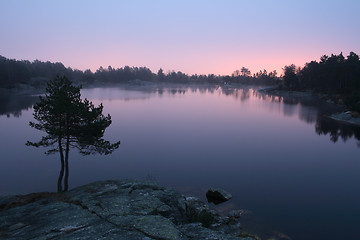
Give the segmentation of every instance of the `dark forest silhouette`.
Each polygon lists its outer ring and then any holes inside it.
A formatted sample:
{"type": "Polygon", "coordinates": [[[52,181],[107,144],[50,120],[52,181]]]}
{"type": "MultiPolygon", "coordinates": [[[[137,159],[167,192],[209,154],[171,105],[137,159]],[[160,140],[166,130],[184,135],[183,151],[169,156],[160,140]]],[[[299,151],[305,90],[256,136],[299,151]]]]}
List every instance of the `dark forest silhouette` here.
{"type": "Polygon", "coordinates": [[[109,154],[119,147],[120,141],[112,144],[108,141],[104,141],[103,137],[105,130],[111,123],[111,115],[104,116],[102,113],[103,107],[101,103],[97,108],[86,99],[81,100],[80,87],[74,86],[70,80],[65,77],[57,77],[47,84],[46,93],[45,97],[40,97],[40,101],[34,105],[34,119],[38,122],[30,122],[30,126],[47,133],[39,142],[27,142],[27,146],[42,147],[52,147],[45,154],[51,154],[57,152],[60,154],[61,168],[57,184],[59,192],[68,190],[69,164],[69,156],[70,148],[77,148],[81,154],[86,155],[99,153],[100,154],[109,154]],[[64,188],[62,188],[62,181],[64,181],[64,188]]]}
{"type": "Polygon", "coordinates": [[[306,63],[303,68],[297,68],[294,64],[284,67],[283,86],[288,89],[295,90],[304,90],[309,89],[334,95],[342,99],[343,102],[353,110],[360,112],[360,63],[359,56],[352,51],[346,59],[341,52],[338,56],[333,54],[330,56],[324,55],[321,57],[319,62],[315,61],[311,61],[310,63],[306,63]]]}
{"type": "Polygon", "coordinates": [[[191,83],[212,83],[223,84],[238,83],[247,84],[270,85],[279,84],[286,88],[295,89],[311,89],[319,91],[326,91],[330,93],[340,93],[349,94],[347,100],[347,104],[352,105],[356,104],[359,98],[360,80],[360,63],[359,56],[352,51],[346,59],[342,54],[329,56],[325,55],[321,57],[319,62],[315,61],[308,63],[302,68],[292,64],[284,67],[284,72],[282,76],[278,77],[276,71],[269,72],[264,69],[252,74],[248,68],[243,67],[239,70],[236,70],[230,75],[223,76],[211,74],[205,75],[188,75],[179,71],[171,71],[166,73],[160,68],[156,74],[146,67],[132,67],[126,66],[122,68],[114,68],[110,66],[106,68],[101,67],[93,73],[92,71],[88,70],[83,71],[65,67],[62,63],[43,62],[36,60],[32,62],[24,60],[19,61],[0,56],[0,87],[6,88],[13,87],[17,84],[26,84],[36,87],[44,87],[47,81],[54,78],[58,74],[67,76],[75,83],[80,83],[86,85],[96,83],[127,83],[139,80],[145,81],[156,82],[191,83]]]}
{"type": "Polygon", "coordinates": [[[185,83],[209,83],[226,84],[233,83],[252,84],[271,85],[279,83],[276,71],[270,72],[263,70],[251,75],[251,73],[247,68],[243,67],[239,70],[235,70],[231,75],[221,76],[212,74],[204,75],[195,74],[191,76],[180,71],[170,71],[166,73],[160,68],[156,74],[146,67],[132,67],[126,66],[122,68],[114,68],[110,66],[106,68],[101,67],[93,73],[90,69],[83,71],[65,67],[62,63],[43,62],[36,60],[32,62],[24,60],[18,60],[10,59],[0,56],[0,87],[7,88],[13,87],[20,84],[27,84],[37,88],[45,87],[48,80],[52,79],[58,75],[66,75],[72,81],[77,84],[90,85],[96,83],[104,83],[108,84],[125,83],[133,82],[138,80],[154,82],[185,83]]]}
{"type": "Polygon", "coordinates": [[[38,60],[33,61],[8,59],[0,55],[0,87],[11,87],[15,84],[29,84],[35,87],[45,86],[47,81],[59,75],[64,75],[68,76],[70,80],[76,83],[92,84],[96,81],[106,83],[127,83],[136,80],[159,82],[190,83],[188,82],[227,83],[259,84],[263,85],[281,83],[286,87],[291,88],[310,88],[318,90],[341,90],[345,91],[355,88],[360,88],[360,65],[359,56],[352,51],[346,59],[342,54],[329,56],[325,55],[321,57],[319,62],[313,61],[306,63],[303,69],[292,64],[284,67],[284,76],[278,77],[276,71],[269,72],[265,69],[253,74],[246,67],[242,67],[241,70],[236,70],[230,75],[221,76],[212,74],[204,75],[188,75],[179,71],[171,71],[166,73],[160,68],[156,75],[148,67],[132,67],[126,66],[122,68],[114,68],[110,66],[106,68],[101,67],[93,73],[90,69],[83,71],[66,67],[61,63],[42,62],[38,60]]]}

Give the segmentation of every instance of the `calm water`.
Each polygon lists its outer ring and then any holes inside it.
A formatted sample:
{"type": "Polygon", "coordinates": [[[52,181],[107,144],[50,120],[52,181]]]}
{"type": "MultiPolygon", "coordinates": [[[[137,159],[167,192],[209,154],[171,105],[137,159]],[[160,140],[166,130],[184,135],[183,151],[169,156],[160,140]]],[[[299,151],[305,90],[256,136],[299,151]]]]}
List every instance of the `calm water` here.
{"type": "MultiPolygon", "coordinates": [[[[97,104],[104,103],[104,113],[111,113],[113,122],[106,132],[106,138],[113,141],[121,140],[120,148],[109,156],[94,155],[82,157],[75,150],[70,153],[70,188],[98,180],[125,178],[154,178],[163,185],[174,187],[185,194],[197,196],[205,200],[205,194],[208,187],[222,187],[233,194],[233,199],[217,208],[221,211],[243,208],[253,212],[243,220],[245,229],[256,231],[265,236],[284,234],[282,239],[357,239],[360,220],[360,167],[359,128],[342,125],[321,117],[329,108],[326,104],[312,102],[308,99],[298,100],[266,96],[250,88],[242,89],[196,86],[188,87],[174,86],[161,88],[156,87],[84,89],[81,94],[97,104]]],[[[32,118],[32,104],[37,98],[29,98],[15,104],[9,99],[0,99],[4,102],[0,110],[1,142],[0,195],[27,193],[41,191],[55,191],[60,164],[58,155],[44,156],[44,150],[25,146],[26,140],[35,141],[40,139],[42,133],[29,127],[28,123],[32,118]]]]}

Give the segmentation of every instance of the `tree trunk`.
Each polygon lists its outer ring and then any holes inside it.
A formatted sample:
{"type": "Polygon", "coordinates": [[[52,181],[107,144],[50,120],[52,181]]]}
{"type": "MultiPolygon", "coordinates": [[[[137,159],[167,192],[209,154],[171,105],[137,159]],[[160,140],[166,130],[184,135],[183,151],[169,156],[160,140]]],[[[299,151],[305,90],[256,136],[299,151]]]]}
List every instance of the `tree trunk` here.
{"type": "Polygon", "coordinates": [[[68,191],[68,184],[69,170],[69,166],[68,162],[69,156],[69,147],[70,141],[69,143],[70,139],[68,135],[67,138],[65,153],[65,172],[64,187],[64,191],[68,191]]]}
{"type": "Polygon", "coordinates": [[[61,138],[60,136],[58,141],[59,145],[59,149],[61,165],[61,169],[59,175],[57,186],[58,190],[56,191],[61,192],[62,192],[63,188],[62,190],[62,181],[64,174],[64,156],[62,147],[61,138]]]}

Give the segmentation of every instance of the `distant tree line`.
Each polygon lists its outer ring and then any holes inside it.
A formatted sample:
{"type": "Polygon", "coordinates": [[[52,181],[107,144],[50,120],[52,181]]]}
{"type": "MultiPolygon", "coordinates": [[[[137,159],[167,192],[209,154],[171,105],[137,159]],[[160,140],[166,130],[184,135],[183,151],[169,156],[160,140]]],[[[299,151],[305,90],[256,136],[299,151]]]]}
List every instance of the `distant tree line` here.
{"type": "Polygon", "coordinates": [[[333,54],[330,56],[324,55],[321,57],[319,62],[315,61],[311,61],[310,63],[306,63],[303,68],[297,68],[294,64],[284,67],[283,86],[288,89],[299,90],[305,90],[309,89],[321,92],[338,95],[342,98],[347,105],[354,110],[360,111],[360,63],[359,56],[353,52],[350,52],[346,59],[341,52],[338,56],[333,54]]]}
{"type": "Polygon", "coordinates": [[[346,58],[342,54],[329,56],[325,55],[321,57],[319,62],[313,61],[306,63],[303,69],[292,64],[284,67],[284,72],[282,76],[278,77],[276,71],[269,72],[262,70],[256,73],[252,74],[248,68],[243,67],[239,70],[235,70],[231,75],[221,76],[212,74],[204,75],[190,75],[177,71],[164,72],[161,68],[156,74],[146,67],[131,67],[127,66],[120,68],[114,68],[110,66],[106,68],[101,67],[94,72],[87,70],[83,71],[66,67],[61,63],[44,62],[36,60],[32,62],[24,60],[16,60],[10,59],[0,56],[0,88],[6,88],[15,86],[18,84],[28,84],[34,87],[45,87],[48,80],[53,79],[58,75],[66,75],[70,80],[76,84],[90,85],[99,83],[101,84],[130,83],[140,81],[181,83],[203,83],[228,84],[237,83],[241,84],[264,85],[274,85],[278,84],[286,89],[295,90],[304,90],[308,89],[331,94],[340,94],[345,103],[353,109],[360,111],[360,63],[359,56],[352,51],[346,58]]]}
{"type": "Polygon", "coordinates": [[[67,68],[61,63],[42,62],[38,60],[32,62],[25,60],[20,60],[8,59],[0,55],[0,87],[11,87],[17,84],[30,84],[34,86],[37,86],[41,84],[45,85],[48,80],[53,79],[58,75],[67,75],[72,77],[70,78],[80,78],[83,73],[77,70],[72,70],[71,68],[67,68]]]}
{"type": "Polygon", "coordinates": [[[35,87],[45,87],[47,81],[53,79],[58,75],[66,75],[72,81],[77,84],[90,85],[96,83],[127,83],[139,80],[143,81],[160,82],[187,83],[207,83],[228,84],[233,83],[252,84],[271,85],[279,82],[276,71],[268,73],[266,70],[258,72],[252,76],[249,70],[244,67],[240,70],[236,70],[231,76],[221,76],[212,74],[204,75],[189,75],[179,71],[170,71],[166,73],[160,68],[157,73],[153,73],[148,67],[132,67],[126,66],[122,68],[114,68],[110,66],[106,68],[101,67],[94,72],[88,69],[84,71],[65,67],[62,63],[43,62],[38,60],[33,61],[8,59],[0,55],[0,88],[12,87],[18,84],[29,84],[35,87]]]}
{"type": "Polygon", "coordinates": [[[277,77],[277,71],[275,70],[271,72],[268,73],[266,69],[260,71],[251,75],[251,73],[249,69],[245,67],[242,67],[241,70],[236,70],[232,73],[231,77],[229,76],[223,77],[225,78],[227,82],[231,83],[235,82],[236,83],[246,84],[263,85],[275,85],[280,83],[280,78],[277,77]]]}

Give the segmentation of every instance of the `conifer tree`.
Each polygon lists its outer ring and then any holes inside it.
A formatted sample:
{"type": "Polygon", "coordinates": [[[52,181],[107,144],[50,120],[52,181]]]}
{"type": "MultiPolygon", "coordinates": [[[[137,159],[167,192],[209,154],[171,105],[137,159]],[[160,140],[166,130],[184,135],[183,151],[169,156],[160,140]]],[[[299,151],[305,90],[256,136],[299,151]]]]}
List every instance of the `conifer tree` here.
{"type": "Polygon", "coordinates": [[[28,141],[25,145],[37,147],[52,147],[44,154],[51,154],[57,152],[60,154],[61,168],[57,185],[59,191],[68,191],[69,163],[68,164],[70,148],[77,148],[81,154],[86,155],[99,153],[100,154],[109,154],[119,147],[121,141],[111,144],[110,142],[103,139],[105,129],[112,123],[110,114],[106,116],[102,115],[103,107],[101,103],[97,108],[91,102],[86,99],[82,100],[80,92],[81,87],[74,86],[70,80],[66,76],[59,77],[58,75],[55,79],[48,82],[45,97],[40,97],[40,101],[35,104],[33,116],[37,122],[29,122],[30,126],[47,133],[39,142],[32,142],[28,141]],[[64,190],[61,186],[64,179],[64,190]]]}

